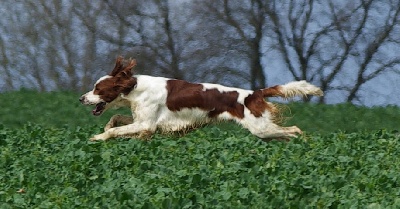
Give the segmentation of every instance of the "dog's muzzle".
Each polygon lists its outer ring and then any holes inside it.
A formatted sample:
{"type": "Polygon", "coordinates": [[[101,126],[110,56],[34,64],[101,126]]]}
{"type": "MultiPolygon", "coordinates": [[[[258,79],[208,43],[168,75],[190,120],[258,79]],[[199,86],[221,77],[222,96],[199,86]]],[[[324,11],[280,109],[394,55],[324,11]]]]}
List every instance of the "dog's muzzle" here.
{"type": "Polygon", "coordinates": [[[85,98],[86,97],[82,96],[79,98],[80,103],[84,104],[85,98]]]}

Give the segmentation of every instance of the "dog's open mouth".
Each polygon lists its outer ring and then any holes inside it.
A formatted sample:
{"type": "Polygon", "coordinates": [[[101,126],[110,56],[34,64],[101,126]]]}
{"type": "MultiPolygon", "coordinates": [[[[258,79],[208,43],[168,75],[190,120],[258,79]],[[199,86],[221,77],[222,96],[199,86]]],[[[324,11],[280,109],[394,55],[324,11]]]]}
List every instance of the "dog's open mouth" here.
{"type": "Polygon", "coordinates": [[[105,109],[105,107],[107,103],[105,102],[99,102],[101,103],[97,103],[95,109],[92,110],[93,115],[98,116],[102,114],[105,109]]]}

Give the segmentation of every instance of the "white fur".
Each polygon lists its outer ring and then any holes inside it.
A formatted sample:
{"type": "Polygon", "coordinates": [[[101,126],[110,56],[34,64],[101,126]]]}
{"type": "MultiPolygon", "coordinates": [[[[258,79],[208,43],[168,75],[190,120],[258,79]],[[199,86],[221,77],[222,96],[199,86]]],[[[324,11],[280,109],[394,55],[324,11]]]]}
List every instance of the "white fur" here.
{"type": "Polygon", "coordinates": [[[97,86],[95,85],[102,81],[108,78],[111,78],[113,76],[107,75],[105,76],[104,76],[97,80],[94,86],[97,86]]]}
{"type": "MultiPolygon", "coordinates": [[[[81,97],[82,98],[84,98],[83,103],[89,105],[98,104],[96,103],[104,102],[99,96],[94,94],[94,88],[93,90],[88,92],[81,97]]],[[[98,79],[94,85],[95,86],[101,81],[111,77],[112,76],[106,75],[108,76],[104,76],[99,79],[98,79]]]]}
{"type": "Polygon", "coordinates": [[[100,95],[94,95],[93,90],[91,91],[90,91],[83,95],[82,98],[84,98],[84,99],[83,103],[89,105],[97,104],[98,103],[103,102],[103,100],[98,96],[100,95]]]}
{"type": "MultiPolygon", "coordinates": [[[[271,112],[265,111],[261,117],[255,117],[245,105],[244,118],[241,119],[233,116],[227,112],[222,113],[213,119],[207,117],[208,112],[197,108],[184,108],[179,111],[170,111],[166,105],[167,93],[166,85],[169,79],[161,77],[154,77],[141,75],[137,77],[137,87],[127,95],[122,95],[113,102],[112,106],[127,106],[131,108],[132,112],[132,117],[128,118],[124,118],[124,116],[114,116],[107,125],[104,133],[94,136],[91,140],[106,140],[113,137],[142,137],[153,133],[158,129],[167,132],[180,131],[216,120],[232,120],[242,125],[255,135],[262,138],[291,137],[301,133],[301,130],[296,127],[281,127],[273,123],[271,112]],[[128,122],[122,126],[118,127],[113,127],[118,120],[125,121],[133,121],[132,123],[128,122]]],[[[320,94],[320,89],[303,81],[298,82],[292,82],[282,86],[282,90],[285,96],[291,96],[299,94],[303,95],[308,94],[320,94]]],[[[233,88],[215,84],[203,83],[204,90],[211,89],[216,89],[221,92],[236,91],[239,93],[238,103],[244,104],[244,99],[254,91],[233,88]]],[[[87,99],[90,103],[94,103],[99,100],[92,91],[85,94],[87,99]]]]}
{"type": "Polygon", "coordinates": [[[323,94],[323,92],[317,87],[313,85],[306,82],[307,81],[301,80],[303,81],[298,81],[290,82],[284,85],[281,85],[281,90],[285,97],[301,96],[314,95],[322,96],[323,94]]]}

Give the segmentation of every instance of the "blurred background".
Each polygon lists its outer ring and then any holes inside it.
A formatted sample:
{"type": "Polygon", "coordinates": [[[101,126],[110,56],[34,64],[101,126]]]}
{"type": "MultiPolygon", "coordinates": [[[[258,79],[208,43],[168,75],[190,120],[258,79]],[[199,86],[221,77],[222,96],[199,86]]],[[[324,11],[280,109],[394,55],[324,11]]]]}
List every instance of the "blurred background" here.
{"type": "Polygon", "coordinates": [[[25,0],[2,0],[0,4],[0,93],[22,89],[32,89],[36,91],[63,91],[84,92],[92,88],[94,81],[111,70],[118,55],[137,59],[136,73],[175,78],[196,82],[210,82],[250,89],[256,89],[296,80],[306,80],[321,87],[325,93],[325,97],[315,98],[315,102],[331,104],[349,102],[357,105],[374,106],[399,105],[400,97],[397,91],[400,87],[400,0],[250,0],[25,0]]]}

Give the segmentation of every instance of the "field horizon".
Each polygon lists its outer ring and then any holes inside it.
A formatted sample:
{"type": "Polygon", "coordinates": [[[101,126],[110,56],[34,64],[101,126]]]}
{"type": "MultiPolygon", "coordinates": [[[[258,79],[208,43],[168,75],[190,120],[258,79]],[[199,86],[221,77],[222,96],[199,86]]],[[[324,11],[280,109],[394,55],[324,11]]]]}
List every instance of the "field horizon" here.
{"type": "MultiPolygon", "coordinates": [[[[31,123],[55,128],[66,127],[74,128],[79,126],[94,125],[105,125],[113,114],[121,114],[130,115],[129,109],[109,110],[100,116],[94,116],[90,113],[94,106],[83,106],[78,100],[80,94],[72,92],[63,91],[57,92],[39,92],[31,90],[22,90],[19,91],[0,93],[0,99],[2,108],[0,110],[0,123],[9,128],[21,128],[26,124],[31,123]]],[[[394,122],[400,120],[400,108],[396,106],[376,107],[368,107],[358,106],[351,104],[338,104],[332,105],[295,102],[289,102],[288,104],[276,103],[283,108],[283,126],[287,126],[296,125],[307,132],[329,133],[337,131],[350,132],[385,129],[388,130],[398,130],[398,125],[394,122]]]]}

